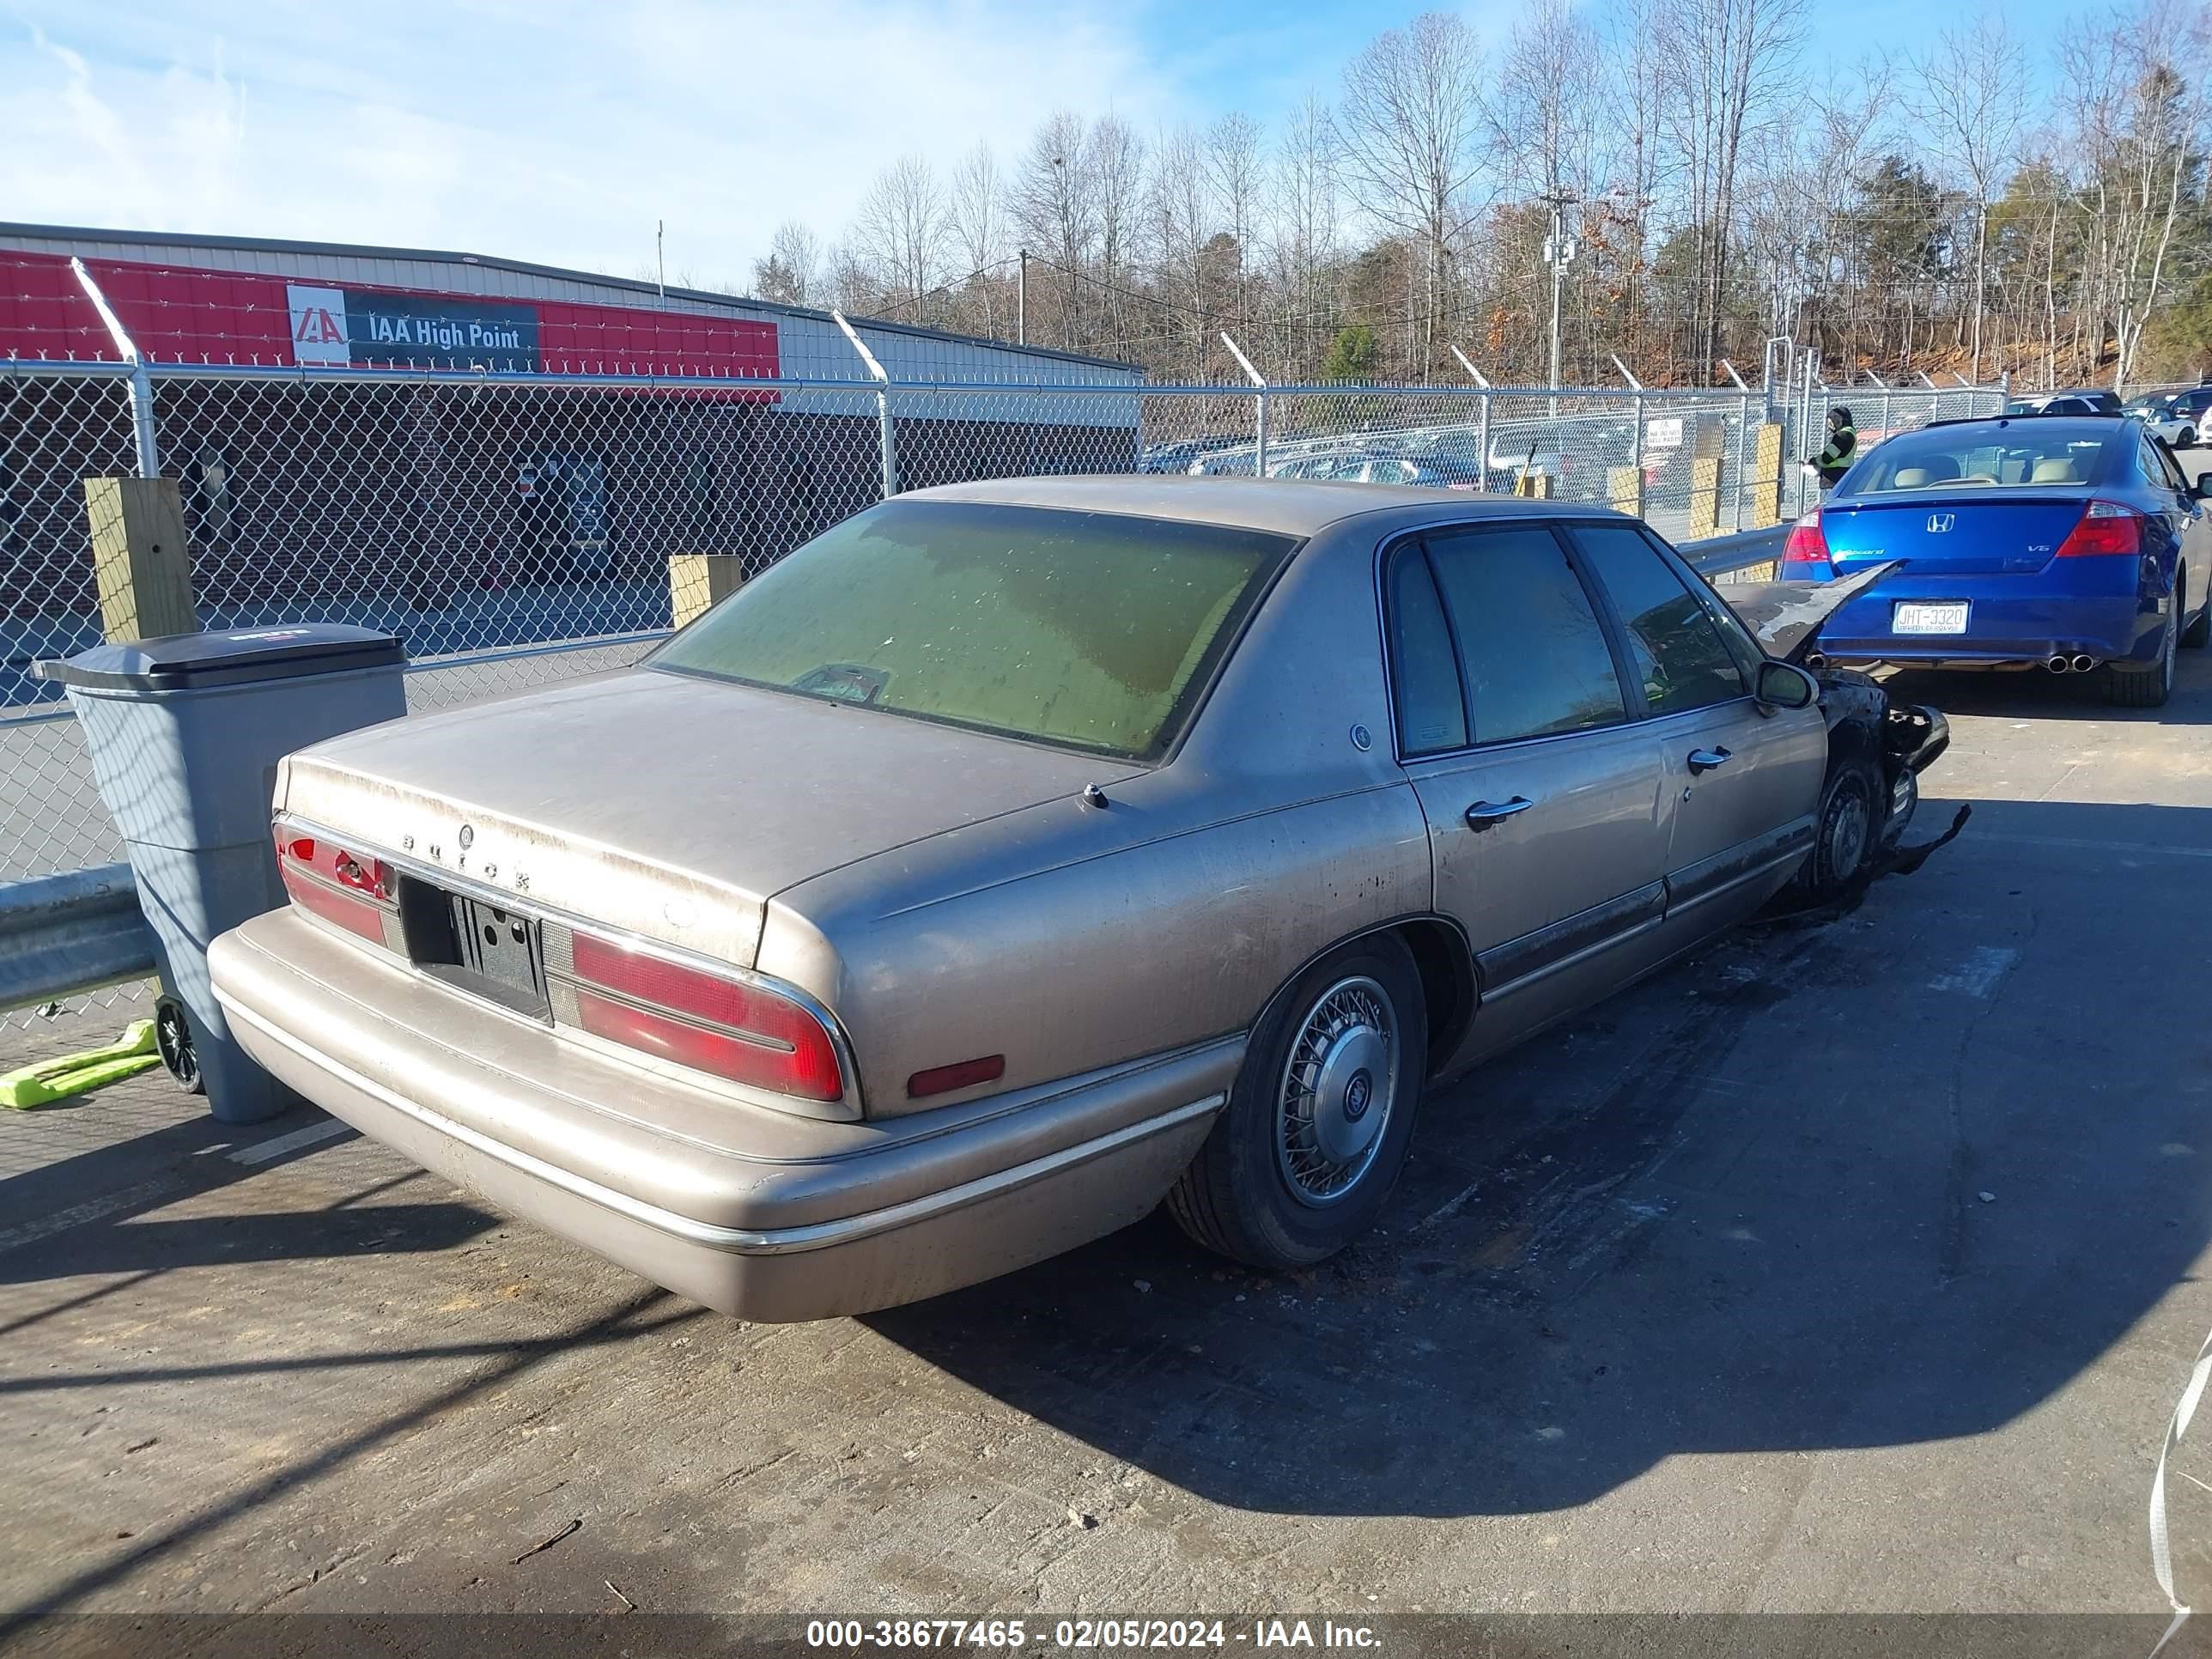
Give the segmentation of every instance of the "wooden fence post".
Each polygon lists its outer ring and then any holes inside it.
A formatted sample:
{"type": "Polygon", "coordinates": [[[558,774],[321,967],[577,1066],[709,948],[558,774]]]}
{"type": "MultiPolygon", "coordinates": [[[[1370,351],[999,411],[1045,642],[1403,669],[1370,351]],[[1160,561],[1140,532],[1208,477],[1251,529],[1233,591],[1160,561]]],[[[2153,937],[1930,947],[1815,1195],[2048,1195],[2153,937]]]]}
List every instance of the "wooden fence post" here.
{"type": "Polygon", "coordinates": [[[1644,474],[1640,464],[1607,469],[1607,502],[1617,511],[1641,518],[1644,509],[1644,474]]]}
{"type": "Polygon", "coordinates": [[[673,624],[678,629],[741,586],[745,580],[743,558],[739,556],[714,554],[673,554],[669,556],[669,574],[673,624]]]}
{"type": "Polygon", "coordinates": [[[1692,459],[1687,538],[1694,541],[1718,535],[1718,526],[1722,459],[1717,457],[1692,459]]]}
{"type": "Polygon", "coordinates": [[[1781,521],[1784,428],[1781,423],[1769,422],[1757,427],[1754,436],[1753,476],[1750,481],[1750,523],[1748,528],[1769,527],[1781,521]]]}
{"type": "Polygon", "coordinates": [[[200,630],[192,596],[190,553],[177,482],[167,478],[90,477],[84,481],[97,590],[106,641],[119,644],[200,630]]]}

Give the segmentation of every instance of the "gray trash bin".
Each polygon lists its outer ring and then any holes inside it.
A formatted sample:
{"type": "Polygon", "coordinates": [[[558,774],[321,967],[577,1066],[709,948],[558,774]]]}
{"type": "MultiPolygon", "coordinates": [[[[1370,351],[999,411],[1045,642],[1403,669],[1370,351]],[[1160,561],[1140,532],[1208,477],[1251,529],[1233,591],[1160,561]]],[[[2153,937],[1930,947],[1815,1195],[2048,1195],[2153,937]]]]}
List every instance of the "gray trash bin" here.
{"type": "Polygon", "coordinates": [[[393,635],[345,625],[301,624],[203,633],[94,647],[64,660],[39,663],[38,675],[64,684],[82,725],[99,790],[125,841],[142,907],[155,933],[165,994],[156,1022],[165,1061],[185,1086],[204,1085],[214,1116],[227,1122],[253,1122],[286,1110],[294,1098],[238,1048],[210,990],[205,951],[217,934],[285,902],[270,828],[276,766],[285,754],[333,735],[404,714],[404,649],[393,635]]]}

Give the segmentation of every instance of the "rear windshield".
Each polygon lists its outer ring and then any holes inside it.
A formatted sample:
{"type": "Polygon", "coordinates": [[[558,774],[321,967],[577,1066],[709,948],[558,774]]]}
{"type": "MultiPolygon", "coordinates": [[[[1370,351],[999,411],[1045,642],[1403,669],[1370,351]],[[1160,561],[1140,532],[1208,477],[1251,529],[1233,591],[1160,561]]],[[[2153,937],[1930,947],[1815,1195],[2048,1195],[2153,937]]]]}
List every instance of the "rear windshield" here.
{"type": "Polygon", "coordinates": [[[2003,489],[2091,484],[2101,482],[2116,441],[2130,431],[2106,422],[2071,422],[2061,418],[2039,417],[2018,421],[1965,424],[1898,434],[1873,449],[1844,481],[1840,493],[1852,495],[1968,487],[2003,489]]]}
{"type": "Polygon", "coordinates": [[[1158,759],[1173,742],[1218,662],[1295,539],[1259,532],[1090,512],[991,504],[890,501],[841,523],[778,562],[661,648],[652,665],[1139,761],[1158,759]]]}

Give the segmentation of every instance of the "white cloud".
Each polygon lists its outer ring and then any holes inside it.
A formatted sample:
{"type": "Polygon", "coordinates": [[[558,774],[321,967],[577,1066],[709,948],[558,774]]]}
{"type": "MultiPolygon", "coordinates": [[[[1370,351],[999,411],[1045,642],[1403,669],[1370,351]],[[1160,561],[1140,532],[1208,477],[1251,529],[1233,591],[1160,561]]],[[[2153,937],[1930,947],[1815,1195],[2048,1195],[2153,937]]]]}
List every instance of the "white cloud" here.
{"type": "Polygon", "coordinates": [[[812,0],[803,5],[646,0],[628,7],[394,0],[379,8],[310,3],[241,8],[186,0],[163,6],[41,7],[0,43],[0,70],[11,86],[11,143],[0,149],[0,199],[11,219],[458,248],[627,273],[651,260],[654,220],[668,221],[668,266],[708,281],[742,277],[781,219],[801,217],[826,236],[840,230],[876,168],[913,149],[947,164],[981,137],[1010,155],[1052,107],[1114,108],[1143,124],[1180,111],[1181,93],[1148,63],[1127,9],[1077,8],[1061,0],[812,0]]]}

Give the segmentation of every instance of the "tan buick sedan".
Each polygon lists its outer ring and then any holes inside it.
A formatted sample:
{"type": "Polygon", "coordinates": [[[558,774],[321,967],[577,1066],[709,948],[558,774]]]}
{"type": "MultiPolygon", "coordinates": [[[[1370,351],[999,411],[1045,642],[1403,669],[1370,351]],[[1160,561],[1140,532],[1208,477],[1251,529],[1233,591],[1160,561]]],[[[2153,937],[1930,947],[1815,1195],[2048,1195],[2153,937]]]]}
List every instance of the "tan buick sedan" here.
{"type": "Polygon", "coordinates": [[[856,1313],[969,1284],[1100,1237],[1167,1203],[1198,1241],[1255,1265],[1316,1261],[1371,1224],[1400,1170],[1423,1091],[1748,915],[1789,881],[1845,878],[1902,826],[1931,728],[1880,714],[1847,744],[1831,704],[1879,705],[1870,684],[1831,696],[1804,668],[1774,659],[1660,540],[1604,510],[1366,486],[1224,478],[1023,479],[921,491],[866,510],[789,556],[630,671],[356,733],[292,756],[276,783],[277,856],[293,903],[222,937],[211,953],[216,994],[253,1056],[306,1097],[432,1170],[705,1304],[764,1321],[856,1313]]]}

